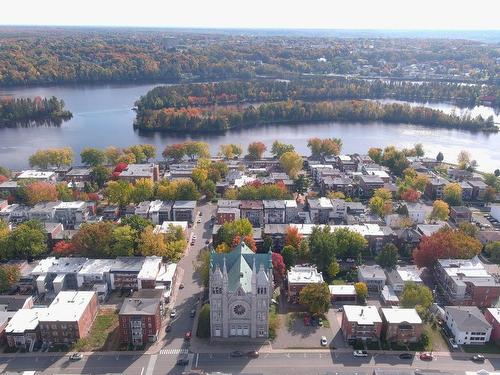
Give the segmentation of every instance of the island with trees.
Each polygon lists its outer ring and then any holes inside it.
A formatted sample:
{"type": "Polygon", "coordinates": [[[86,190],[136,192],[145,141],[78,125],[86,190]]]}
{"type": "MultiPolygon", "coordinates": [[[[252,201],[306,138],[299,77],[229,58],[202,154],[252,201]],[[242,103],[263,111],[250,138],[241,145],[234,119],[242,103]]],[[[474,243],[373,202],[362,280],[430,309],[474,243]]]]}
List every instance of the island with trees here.
{"type": "Polygon", "coordinates": [[[32,98],[12,98],[8,97],[0,98],[0,127],[32,126],[33,125],[61,125],[63,121],[68,120],[72,118],[72,113],[64,108],[65,104],[64,101],[55,97],[47,98],[38,97],[32,98]]]}

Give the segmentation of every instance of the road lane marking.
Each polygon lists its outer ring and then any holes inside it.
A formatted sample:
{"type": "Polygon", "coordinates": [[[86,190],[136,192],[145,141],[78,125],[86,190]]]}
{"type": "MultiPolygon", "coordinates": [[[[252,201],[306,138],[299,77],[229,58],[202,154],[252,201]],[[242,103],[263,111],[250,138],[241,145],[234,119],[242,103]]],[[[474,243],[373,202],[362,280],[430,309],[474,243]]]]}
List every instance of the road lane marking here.
{"type": "Polygon", "coordinates": [[[143,375],[144,369],[144,367],[142,367],[140,375],[143,375]]]}
{"type": "Polygon", "coordinates": [[[160,354],[163,355],[169,355],[184,354],[188,354],[188,349],[184,348],[179,348],[175,349],[164,349],[160,350],[160,354]]]}
{"type": "Polygon", "coordinates": [[[145,375],[152,375],[154,370],[155,364],[158,356],[156,355],[151,355],[145,375]]]}

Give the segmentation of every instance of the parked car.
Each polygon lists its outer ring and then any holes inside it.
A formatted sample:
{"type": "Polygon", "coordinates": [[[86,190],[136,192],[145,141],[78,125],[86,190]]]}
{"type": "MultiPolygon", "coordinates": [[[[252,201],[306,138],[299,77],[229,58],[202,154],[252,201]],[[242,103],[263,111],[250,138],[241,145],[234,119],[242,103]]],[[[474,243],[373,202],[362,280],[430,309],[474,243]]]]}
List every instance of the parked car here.
{"type": "Polygon", "coordinates": [[[78,353],[72,353],[74,354],[70,355],[69,359],[73,361],[75,361],[83,359],[83,355],[84,354],[76,352],[78,353]]]}
{"type": "Polygon", "coordinates": [[[176,365],[185,366],[189,364],[189,359],[187,358],[181,358],[176,361],[176,365]]]}
{"type": "Polygon", "coordinates": [[[413,355],[410,353],[403,353],[399,355],[399,358],[402,359],[413,359],[413,355]]]}
{"type": "Polygon", "coordinates": [[[309,326],[311,325],[311,321],[309,316],[307,315],[305,315],[303,319],[304,323],[305,326],[309,326]]]}
{"type": "Polygon", "coordinates": [[[197,223],[201,223],[201,218],[198,218],[197,221],[197,223]]]}
{"type": "Polygon", "coordinates": [[[230,354],[231,357],[241,357],[245,354],[241,351],[232,351],[230,354]]]}
{"type": "Polygon", "coordinates": [[[430,361],[433,359],[433,355],[430,353],[427,352],[420,354],[420,358],[421,360],[430,361]]]}
{"type": "Polygon", "coordinates": [[[187,331],[184,336],[184,339],[189,341],[190,340],[192,336],[192,332],[191,331],[187,331]]]}
{"type": "Polygon", "coordinates": [[[176,317],[176,309],[172,309],[170,313],[170,318],[172,319],[176,317]]]}
{"type": "Polygon", "coordinates": [[[485,359],[484,355],[479,354],[472,356],[472,360],[475,362],[479,362],[481,363],[485,361],[485,359]]]}
{"type": "Polygon", "coordinates": [[[354,356],[357,357],[366,357],[368,356],[368,352],[364,350],[355,350],[353,353],[354,356]]]}
{"type": "Polygon", "coordinates": [[[208,238],[205,242],[205,244],[208,244],[206,245],[210,244],[210,240],[208,238]]]}
{"type": "Polygon", "coordinates": [[[247,351],[247,356],[250,358],[258,358],[259,356],[259,352],[257,351],[249,351],[248,353],[247,351]]]}
{"type": "Polygon", "coordinates": [[[343,312],[343,308],[341,307],[339,307],[339,309],[338,307],[336,311],[339,312],[343,312]]]}
{"type": "Polygon", "coordinates": [[[166,326],[165,331],[166,332],[170,332],[172,328],[172,327],[170,324],[166,326]]]}
{"type": "Polygon", "coordinates": [[[453,348],[451,349],[456,349],[454,350],[458,349],[458,346],[453,338],[450,338],[448,339],[450,346],[453,348]]]}
{"type": "Polygon", "coordinates": [[[190,317],[193,318],[195,317],[196,313],[196,309],[192,309],[190,312],[190,317]]]}
{"type": "Polygon", "coordinates": [[[179,289],[184,289],[184,285],[185,284],[181,283],[180,282],[179,289]]]}
{"type": "Polygon", "coordinates": [[[328,344],[327,338],[324,336],[322,336],[320,342],[322,347],[323,346],[327,346],[328,344]]]}

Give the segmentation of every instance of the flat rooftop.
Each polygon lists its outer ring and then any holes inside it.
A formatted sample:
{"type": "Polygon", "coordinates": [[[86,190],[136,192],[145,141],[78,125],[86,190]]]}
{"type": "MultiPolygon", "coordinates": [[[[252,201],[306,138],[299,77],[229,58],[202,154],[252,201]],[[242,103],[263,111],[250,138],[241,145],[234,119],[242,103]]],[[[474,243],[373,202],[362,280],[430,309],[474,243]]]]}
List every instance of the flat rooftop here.
{"type": "Polygon", "coordinates": [[[49,179],[54,176],[55,176],[55,172],[51,171],[47,171],[29,170],[25,170],[15,178],[20,179],[49,179]]]}
{"type": "Polygon", "coordinates": [[[381,323],[382,321],[377,309],[375,306],[370,306],[348,305],[343,306],[345,316],[349,322],[355,322],[360,325],[372,325],[376,323],[381,323]]]}
{"type": "Polygon", "coordinates": [[[311,283],[320,283],[324,282],[323,277],[321,272],[318,272],[316,267],[308,266],[294,266],[287,272],[288,283],[291,284],[298,283],[296,284],[311,283]]]}
{"type": "Polygon", "coordinates": [[[146,257],[143,264],[141,269],[138,275],[138,278],[143,279],[151,280],[155,280],[161,266],[162,262],[162,258],[157,256],[149,256],[151,257],[146,257]]]}
{"type": "Polygon", "coordinates": [[[24,333],[26,331],[31,331],[35,330],[38,326],[40,317],[46,314],[47,308],[34,308],[30,309],[22,309],[17,311],[7,325],[4,331],[8,334],[24,333]]]}
{"type": "Polygon", "coordinates": [[[96,294],[94,291],[60,291],[45,312],[39,319],[40,322],[47,322],[66,321],[66,322],[79,320],[85,310],[89,304],[91,300],[96,294]]]}
{"type": "Polygon", "coordinates": [[[421,324],[422,321],[416,310],[413,308],[382,308],[381,310],[385,320],[389,323],[401,324],[402,323],[417,324],[421,324]]]}
{"type": "Polygon", "coordinates": [[[354,285],[329,285],[330,294],[338,296],[343,295],[347,295],[351,296],[352,295],[356,295],[356,291],[354,285]]]}
{"type": "Polygon", "coordinates": [[[87,258],[79,257],[63,257],[61,258],[49,257],[40,260],[37,266],[33,269],[31,273],[35,275],[43,274],[48,273],[74,273],[78,272],[87,261],[87,258]]]}
{"type": "Polygon", "coordinates": [[[121,315],[154,315],[158,310],[160,303],[160,298],[126,298],[123,303],[119,313],[121,315]]]}

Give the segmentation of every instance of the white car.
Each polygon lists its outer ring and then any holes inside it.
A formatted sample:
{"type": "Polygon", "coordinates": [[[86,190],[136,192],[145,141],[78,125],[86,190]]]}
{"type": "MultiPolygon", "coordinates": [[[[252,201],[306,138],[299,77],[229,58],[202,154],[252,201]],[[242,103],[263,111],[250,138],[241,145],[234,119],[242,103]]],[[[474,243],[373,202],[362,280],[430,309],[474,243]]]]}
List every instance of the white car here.
{"type": "Polygon", "coordinates": [[[176,309],[172,309],[170,313],[170,318],[172,318],[172,319],[176,317],[176,309]]]}
{"type": "Polygon", "coordinates": [[[327,346],[328,344],[327,338],[324,336],[322,336],[320,342],[322,347],[323,346],[327,346]]]}
{"type": "Polygon", "coordinates": [[[75,361],[83,359],[83,355],[84,354],[76,352],[78,353],[76,353],[73,354],[69,356],[70,360],[75,361]]]}
{"type": "Polygon", "coordinates": [[[355,350],[353,353],[354,356],[357,357],[366,357],[368,356],[368,352],[364,350],[355,350]]]}

